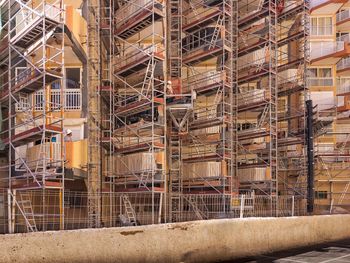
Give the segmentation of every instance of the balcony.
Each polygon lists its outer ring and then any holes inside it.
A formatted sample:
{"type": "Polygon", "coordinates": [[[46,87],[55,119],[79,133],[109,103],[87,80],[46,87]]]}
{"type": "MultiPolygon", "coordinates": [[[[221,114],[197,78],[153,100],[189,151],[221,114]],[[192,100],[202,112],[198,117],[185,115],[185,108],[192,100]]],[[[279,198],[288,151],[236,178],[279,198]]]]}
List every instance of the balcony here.
{"type": "Polygon", "coordinates": [[[337,75],[340,76],[347,76],[350,72],[350,57],[347,57],[342,59],[337,63],[336,67],[337,71],[337,75]]]}
{"type": "Polygon", "coordinates": [[[350,31],[350,10],[348,9],[349,10],[344,10],[338,13],[337,12],[336,18],[336,22],[337,30],[344,32],[346,32],[350,31]]]}
{"type": "Polygon", "coordinates": [[[350,95],[350,77],[345,77],[343,78],[339,78],[337,81],[337,88],[336,95],[339,96],[346,96],[350,95]]]}
{"type": "Polygon", "coordinates": [[[310,7],[311,11],[310,9],[312,15],[327,15],[336,14],[336,13],[344,4],[348,2],[348,0],[311,0],[310,7]]]}
{"type": "Polygon", "coordinates": [[[350,52],[350,48],[348,40],[344,41],[320,42],[318,42],[317,45],[311,47],[311,63],[313,66],[316,65],[318,66],[323,65],[328,65],[335,64],[343,57],[347,56],[350,52]]]}
{"type": "Polygon", "coordinates": [[[340,96],[339,98],[343,98],[343,100],[344,101],[340,102],[341,99],[338,99],[338,103],[337,112],[340,113],[345,112],[350,110],[350,101],[349,96],[343,96],[345,97],[340,96]]]}
{"type": "Polygon", "coordinates": [[[28,148],[26,152],[26,162],[27,166],[31,169],[35,169],[38,165],[42,163],[43,159],[45,158],[47,167],[59,167],[62,165],[63,157],[61,154],[61,143],[55,142],[51,142],[53,143],[39,144],[28,148]],[[43,155],[44,150],[45,152],[45,157],[43,155]]]}
{"type": "MultiPolygon", "coordinates": [[[[43,111],[44,106],[43,101],[44,100],[43,95],[43,91],[41,90],[34,93],[32,99],[28,99],[28,97],[22,98],[16,105],[16,112],[22,112],[32,108],[36,111],[43,111]]],[[[81,89],[67,89],[63,91],[64,97],[65,95],[64,102],[64,111],[80,111],[81,109],[82,102],[81,89]]],[[[52,108],[51,110],[56,111],[60,110],[61,100],[61,90],[51,90],[51,99],[50,104],[52,108]]]]}
{"type": "MultiPolygon", "coordinates": [[[[87,158],[88,160],[87,152],[87,140],[82,140],[78,141],[70,142],[65,142],[64,146],[65,148],[65,156],[62,156],[61,151],[61,142],[56,142],[48,143],[44,145],[45,149],[46,157],[48,165],[52,167],[60,167],[62,164],[62,159],[65,158],[65,167],[75,170],[85,170],[87,166],[87,158]]],[[[28,148],[26,154],[26,160],[29,168],[35,168],[36,164],[42,157],[42,151],[43,153],[42,145],[39,144],[28,148]]]]}
{"type": "Polygon", "coordinates": [[[309,77],[309,85],[312,87],[332,87],[333,85],[333,77],[309,77]]]}

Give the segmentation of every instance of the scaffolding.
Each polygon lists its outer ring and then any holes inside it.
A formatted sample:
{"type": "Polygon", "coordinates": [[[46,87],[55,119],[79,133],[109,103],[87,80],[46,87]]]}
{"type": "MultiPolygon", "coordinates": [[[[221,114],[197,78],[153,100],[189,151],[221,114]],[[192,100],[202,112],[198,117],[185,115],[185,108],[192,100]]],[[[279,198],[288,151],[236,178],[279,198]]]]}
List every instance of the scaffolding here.
{"type": "Polygon", "coordinates": [[[128,199],[133,195],[138,195],[142,198],[150,197],[150,209],[148,210],[152,224],[167,220],[163,209],[166,198],[165,194],[167,188],[166,177],[166,103],[166,61],[165,39],[166,31],[166,10],[164,1],[152,0],[132,0],[130,1],[117,1],[114,16],[114,28],[111,39],[115,36],[115,44],[119,49],[112,55],[113,75],[114,80],[113,89],[114,105],[113,109],[114,127],[111,135],[113,140],[115,168],[110,179],[116,192],[120,194],[125,207],[131,206],[126,212],[118,211],[120,219],[126,217],[128,222],[136,222],[138,218],[130,218],[130,212],[136,204],[128,199]]]}
{"type": "Polygon", "coordinates": [[[308,98],[307,92],[306,69],[308,62],[308,25],[309,1],[284,1],[248,0],[240,2],[240,9],[239,30],[240,38],[238,55],[239,69],[239,97],[238,108],[240,125],[238,135],[240,147],[238,160],[239,164],[238,175],[242,189],[253,190],[257,193],[269,195],[274,206],[274,215],[278,215],[278,195],[295,195],[306,196],[305,188],[306,168],[305,129],[306,130],[304,101],[308,98]],[[301,184],[296,186],[296,182],[304,182],[301,184]]]}
{"type": "MultiPolygon", "coordinates": [[[[1,138],[6,147],[8,154],[8,175],[7,182],[9,202],[9,208],[14,214],[14,209],[19,209],[26,223],[28,231],[37,231],[32,208],[31,191],[39,189],[44,192],[51,188],[60,193],[61,198],[59,202],[61,211],[63,211],[64,174],[63,125],[64,112],[63,77],[64,45],[63,41],[64,27],[64,13],[62,1],[9,1],[1,1],[1,15],[2,23],[1,42],[6,48],[1,49],[1,60],[2,70],[1,74],[0,99],[4,114],[3,122],[5,127],[1,132],[1,138]],[[30,152],[26,150],[29,145],[34,146],[30,152]],[[35,111],[39,107],[41,111],[35,111]]],[[[42,214],[44,218],[50,216],[44,198],[42,214]]],[[[9,212],[9,233],[14,232],[11,214],[9,212]]],[[[63,215],[59,217],[63,229],[63,215]]],[[[46,231],[46,223],[39,228],[46,231]]]]}
{"type": "MultiPolygon", "coordinates": [[[[309,1],[247,0],[90,0],[86,0],[87,42],[87,173],[86,187],[80,177],[80,192],[64,186],[64,148],[60,148],[61,158],[51,156],[54,147],[51,138],[57,135],[63,140],[63,95],[59,102],[50,98],[50,90],[63,76],[54,70],[63,66],[63,46],[52,48],[51,36],[58,42],[63,40],[63,9],[57,0],[59,11],[52,12],[61,19],[54,20],[47,11],[38,25],[44,28],[44,36],[37,36],[38,43],[22,42],[21,37],[28,38],[23,28],[18,36],[6,35],[10,48],[0,51],[0,58],[8,61],[8,70],[2,75],[10,80],[16,66],[23,67],[11,56],[22,57],[27,61],[26,68],[34,68],[31,74],[22,73],[35,80],[2,84],[0,92],[10,91],[9,96],[1,96],[0,101],[9,113],[1,137],[9,149],[10,163],[26,170],[15,177],[9,170],[10,192],[5,197],[10,206],[17,205],[9,216],[12,231],[26,231],[123,226],[251,216],[292,216],[305,214],[307,165],[305,101],[309,99],[306,69],[309,62],[309,1]],[[14,122],[17,115],[26,116],[34,110],[27,108],[19,92],[28,94],[43,89],[42,107],[42,115],[30,114],[35,130],[28,135],[29,130],[22,136],[14,122]],[[14,152],[18,147],[38,140],[42,139],[39,154],[46,152],[50,158],[38,158],[44,165],[33,167],[14,152]],[[46,203],[50,205],[50,214],[43,218],[35,215],[46,203]],[[28,195],[16,186],[20,180],[24,181],[21,188],[36,190],[28,195]],[[51,189],[40,192],[37,188],[56,188],[60,194],[51,189]],[[62,115],[50,113],[59,109],[62,115]],[[46,21],[57,21],[47,26],[46,21]],[[41,69],[45,75],[38,77],[41,69]],[[37,44],[44,52],[38,52],[37,44]]],[[[315,107],[313,111],[315,135],[321,135],[332,122],[326,112],[315,107]]],[[[28,3],[8,0],[9,9],[23,9],[28,3]]],[[[13,25],[9,21],[6,25],[10,30],[13,25]]]]}

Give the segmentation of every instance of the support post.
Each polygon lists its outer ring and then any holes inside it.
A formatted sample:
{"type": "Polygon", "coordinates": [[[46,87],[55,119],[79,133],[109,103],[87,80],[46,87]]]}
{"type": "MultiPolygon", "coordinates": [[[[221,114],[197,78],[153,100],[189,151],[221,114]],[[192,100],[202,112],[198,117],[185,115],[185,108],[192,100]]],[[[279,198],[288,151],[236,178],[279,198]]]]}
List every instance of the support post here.
{"type": "Polygon", "coordinates": [[[11,206],[12,202],[11,189],[7,189],[7,194],[8,194],[7,198],[8,212],[8,231],[11,235],[13,233],[12,222],[12,208],[11,206]]]}
{"type": "Polygon", "coordinates": [[[308,168],[307,179],[307,211],[308,213],[312,213],[314,209],[314,155],[313,134],[313,107],[312,100],[308,100],[306,101],[307,125],[306,129],[307,151],[308,168]]]}

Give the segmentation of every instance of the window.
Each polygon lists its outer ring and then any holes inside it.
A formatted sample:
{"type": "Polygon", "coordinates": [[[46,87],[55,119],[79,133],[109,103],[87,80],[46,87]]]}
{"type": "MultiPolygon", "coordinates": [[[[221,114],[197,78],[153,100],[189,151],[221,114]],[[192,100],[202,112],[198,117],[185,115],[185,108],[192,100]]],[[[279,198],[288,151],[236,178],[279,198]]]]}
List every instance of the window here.
{"type": "Polygon", "coordinates": [[[81,68],[66,68],[66,89],[80,89],[81,85],[81,68]]]}
{"type": "Polygon", "coordinates": [[[332,17],[315,17],[311,18],[311,35],[316,36],[332,35],[333,34],[333,30],[332,17]]]}
{"type": "Polygon", "coordinates": [[[315,198],[318,199],[327,199],[327,191],[315,191],[315,198]]]}
{"type": "Polygon", "coordinates": [[[310,85],[313,86],[333,86],[333,79],[332,68],[310,68],[309,71],[309,75],[310,85]]]}

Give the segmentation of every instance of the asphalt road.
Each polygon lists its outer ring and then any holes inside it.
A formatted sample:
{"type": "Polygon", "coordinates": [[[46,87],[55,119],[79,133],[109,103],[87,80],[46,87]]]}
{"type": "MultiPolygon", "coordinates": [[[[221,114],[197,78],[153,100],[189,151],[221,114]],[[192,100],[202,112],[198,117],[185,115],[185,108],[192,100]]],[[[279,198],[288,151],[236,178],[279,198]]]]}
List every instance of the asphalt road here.
{"type": "Polygon", "coordinates": [[[286,263],[339,263],[350,262],[350,239],[344,240],[335,242],[331,242],[320,245],[290,250],[271,254],[263,255],[257,257],[231,261],[226,261],[225,263],[233,262],[238,263],[265,263],[269,262],[286,263]]]}

